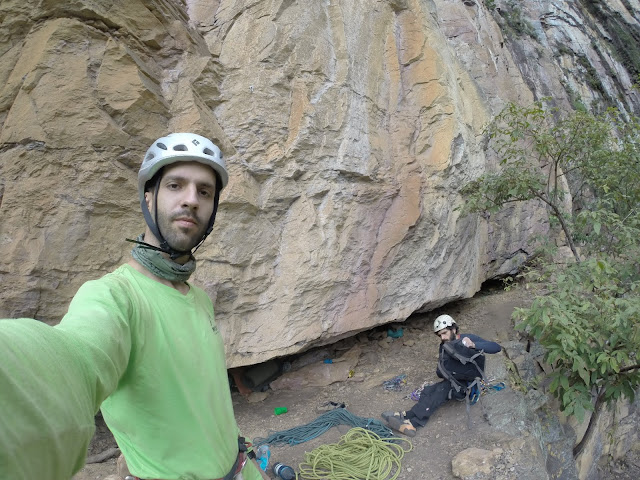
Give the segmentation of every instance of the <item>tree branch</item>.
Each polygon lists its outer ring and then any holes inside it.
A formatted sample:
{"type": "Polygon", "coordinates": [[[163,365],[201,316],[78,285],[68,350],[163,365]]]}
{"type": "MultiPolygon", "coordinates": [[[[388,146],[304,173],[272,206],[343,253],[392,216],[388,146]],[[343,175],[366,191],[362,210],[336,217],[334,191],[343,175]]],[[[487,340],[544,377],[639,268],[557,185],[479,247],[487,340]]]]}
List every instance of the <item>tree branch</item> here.
{"type": "Polygon", "coordinates": [[[625,372],[637,369],[640,369],[640,364],[636,364],[636,365],[625,367],[620,369],[619,373],[625,373],[625,372]]]}
{"type": "Polygon", "coordinates": [[[590,439],[592,435],[604,403],[604,395],[605,389],[600,386],[596,399],[593,412],[590,418],[588,423],[587,428],[580,442],[576,444],[573,450],[573,455],[576,459],[582,452],[584,448],[590,439]]]}

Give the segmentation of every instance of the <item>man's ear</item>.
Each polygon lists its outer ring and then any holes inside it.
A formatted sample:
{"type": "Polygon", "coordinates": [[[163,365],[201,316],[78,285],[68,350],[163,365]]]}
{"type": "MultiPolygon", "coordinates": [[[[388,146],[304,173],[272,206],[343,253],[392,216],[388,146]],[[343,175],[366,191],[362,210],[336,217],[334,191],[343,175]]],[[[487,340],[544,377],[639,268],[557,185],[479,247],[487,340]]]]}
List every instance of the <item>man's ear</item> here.
{"type": "Polygon", "coordinates": [[[147,207],[150,212],[152,211],[153,199],[153,194],[150,192],[152,191],[145,191],[144,196],[147,207]]]}

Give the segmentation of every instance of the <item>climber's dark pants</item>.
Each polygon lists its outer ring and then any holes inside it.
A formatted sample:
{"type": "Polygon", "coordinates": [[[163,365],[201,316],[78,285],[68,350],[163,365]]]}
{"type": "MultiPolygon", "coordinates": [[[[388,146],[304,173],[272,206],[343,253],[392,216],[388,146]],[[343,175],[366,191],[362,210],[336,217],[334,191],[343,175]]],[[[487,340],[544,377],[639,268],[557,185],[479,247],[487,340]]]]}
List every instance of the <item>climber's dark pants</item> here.
{"type": "Polygon", "coordinates": [[[406,418],[409,419],[414,427],[421,427],[425,425],[432,414],[441,406],[451,399],[463,400],[466,396],[466,391],[462,390],[458,393],[452,388],[451,383],[446,379],[435,384],[426,386],[420,393],[420,398],[417,404],[406,413],[406,418]]]}

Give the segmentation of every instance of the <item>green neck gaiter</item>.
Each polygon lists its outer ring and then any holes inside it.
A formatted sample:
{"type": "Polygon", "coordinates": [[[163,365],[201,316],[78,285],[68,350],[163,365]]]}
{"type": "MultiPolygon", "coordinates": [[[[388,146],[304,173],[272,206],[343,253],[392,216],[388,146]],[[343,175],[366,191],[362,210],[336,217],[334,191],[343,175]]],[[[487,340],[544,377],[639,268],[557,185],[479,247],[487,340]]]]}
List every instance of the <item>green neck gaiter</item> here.
{"type": "MultiPolygon", "coordinates": [[[[195,258],[191,256],[188,262],[183,265],[177,263],[167,258],[160,252],[144,246],[138,243],[132,250],[132,256],[137,261],[154,275],[172,282],[186,282],[190,277],[196,268],[195,258]]],[[[144,233],[136,238],[140,242],[144,242],[144,233]]]]}

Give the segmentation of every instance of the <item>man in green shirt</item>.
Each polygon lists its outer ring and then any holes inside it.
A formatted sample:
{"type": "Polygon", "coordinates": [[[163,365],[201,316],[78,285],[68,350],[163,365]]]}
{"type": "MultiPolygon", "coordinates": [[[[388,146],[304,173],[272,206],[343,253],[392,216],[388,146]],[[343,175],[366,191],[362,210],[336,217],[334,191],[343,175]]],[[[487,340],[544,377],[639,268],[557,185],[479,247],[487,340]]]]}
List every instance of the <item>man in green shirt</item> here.
{"type": "Polygon", "coordinates": [[[145,233],[137,238],[131,261],[100,279],[88,282],[79,289],[61,323],[53,328],[31,319],[0,320],[0,478],[16,480],[67,480],[82,467],[94,429],[93,418],[99,407],[124,456],[132,479],[189,480],[219,479],[256,480],[263,478],[254,461],[246,461],[232,407],[222,338],[215,324],[213,306],[205,292],[187,281],[195,268],[193,253],[210,233],[214,223],[220,192],[229,180],[220,149],[205,137],[189,133],[177,133],[158,139],[146,153],[137,179],[141,204],[147,227],[145,233]]]}

